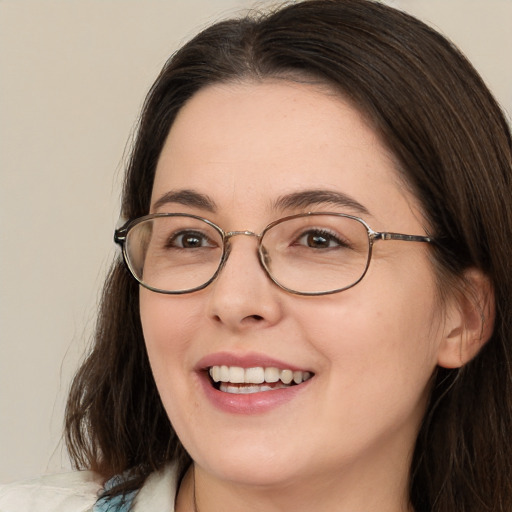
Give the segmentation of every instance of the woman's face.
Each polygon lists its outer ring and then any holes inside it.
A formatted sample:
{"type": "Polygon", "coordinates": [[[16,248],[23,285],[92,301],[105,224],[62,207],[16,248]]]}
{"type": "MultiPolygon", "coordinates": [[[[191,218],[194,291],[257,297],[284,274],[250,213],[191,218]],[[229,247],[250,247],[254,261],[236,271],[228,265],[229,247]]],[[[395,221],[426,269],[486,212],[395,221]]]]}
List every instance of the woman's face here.
{"type": "MultiPolygon", "coordinates": [[[[361,283],[341,293],[312,297],[289,294],[272,283],[263,271],[256,254],[257,241],[254,237],[234,236],[230,256],[218,278],[204,290],[176,297],[140,289],[140,309],[147,349],[158,388],[169,417],[182,442],[202,472],[217,480],[267,486],[314,481],[343,475],[350,480],[380,478],[406,471],[425,407],[430,378],[435,367],[442,334],[437,327],[443,314],[437,305],[435,277],[428,256],[428,244],[382,240],[375,244],[369,270],[361,283]],[[263,367],[309,372],[313,377],[303,383],[274,390],[237,394],[215,389],[208,375],[208,368],[223,365],[238,368],[263,367]]],[[[247,230],[260,233],[268,223],[285,216],[309,211],[346,213],[362,217],[374,230],[423,235],[426,231],[417,200],[401,184],[394,159],[357,110],[327,88],[275,80],[211,86],[198,92],[181,110],[169,134],[158,163],[154,185],[151,212],[183,212],[208,218],[226,231],[247,230]],[[352,200],[325,202],[309,193],[302,202],[281,200],[294,194],[321,190],[337,193],[352,200]],[[195,194],[178,194],[187,189],[195,194]]]]}

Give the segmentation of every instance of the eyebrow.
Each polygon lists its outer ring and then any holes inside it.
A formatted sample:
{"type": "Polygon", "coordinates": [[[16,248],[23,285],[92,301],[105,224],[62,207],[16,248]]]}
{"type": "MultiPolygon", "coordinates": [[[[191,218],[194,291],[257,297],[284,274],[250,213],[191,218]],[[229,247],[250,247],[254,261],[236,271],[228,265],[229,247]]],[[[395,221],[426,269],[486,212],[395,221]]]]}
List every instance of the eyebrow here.
{"type": "Polygon", "coordinates": [[[272,207],[277,210],[301,209],[319,205],[329,205],[349,208],[354,211],[361,214],[370,215],[369,210],[364,206],[353,198],[343,193],[329,190],[323,190],[308,190],[285,195],[280,197],[273,203],[272,207]]]}
{"type": "Polygon", "coordinates": [[[180,204],[186,206],[194,207],[213,213],[217,212],[217,207],[214,201],[207,195],[188,189],[182,189],[184,190],[171,191],[167,192],[156,201],[153,206],[155,210],[167,204],[172,203],[180,204]]]}
{"type": "MultiPolygon", "coordinates": [[[[280,211],[302,209],[308,208],[312,206],[327,205],[349,208],[354,211],[361,214],[370,215],[369,210],[359,202],[344,193],[320,189],[318,190],[307,190],[284,195],[272,202],[272,209],[280,211]]],[[[182,189],[184,190],[169,191],[159,198],[153,205],[154,210],[158,209],[167,204],[174,203],[198,208],[214,214],[218,209],[216,203],[208,195],[200,193],[190,189],[182,189]]]]}

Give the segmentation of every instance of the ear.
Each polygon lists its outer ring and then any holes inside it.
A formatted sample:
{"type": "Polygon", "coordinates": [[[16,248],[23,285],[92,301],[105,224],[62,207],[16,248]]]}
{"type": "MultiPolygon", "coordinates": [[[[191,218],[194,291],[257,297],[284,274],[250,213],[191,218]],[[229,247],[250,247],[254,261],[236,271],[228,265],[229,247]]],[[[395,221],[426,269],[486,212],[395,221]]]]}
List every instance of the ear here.
{"type": "Polygon", "coordinates": [[[460,291],[455,293],[447,300],[442,337],[438,352],[438,365],[445,368],[460,368],[475,357],[491,336],[493,331],[495,315],[495,309],[494,290],[489,278],[481,271],[477,269],[469,269],[464,274],[460,291]]]}

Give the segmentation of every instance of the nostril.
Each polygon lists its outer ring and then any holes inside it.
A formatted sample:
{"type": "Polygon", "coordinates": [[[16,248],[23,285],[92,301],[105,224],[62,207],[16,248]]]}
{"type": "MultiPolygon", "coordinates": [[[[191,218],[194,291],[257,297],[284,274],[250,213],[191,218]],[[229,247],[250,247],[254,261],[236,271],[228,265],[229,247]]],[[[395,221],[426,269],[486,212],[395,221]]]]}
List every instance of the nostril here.
{"type": "MultiPolygon", "coordinates": [[[[264,317],[260,315],[250,315],[246,317],[241,321],[248,322],[246,321],[251,322],[251,321],[256,322],[260,322],[264,320],[264,317]]],[[[215,322],[223,323],[221,316],[215,314],[213,318],[215,322]]]]}

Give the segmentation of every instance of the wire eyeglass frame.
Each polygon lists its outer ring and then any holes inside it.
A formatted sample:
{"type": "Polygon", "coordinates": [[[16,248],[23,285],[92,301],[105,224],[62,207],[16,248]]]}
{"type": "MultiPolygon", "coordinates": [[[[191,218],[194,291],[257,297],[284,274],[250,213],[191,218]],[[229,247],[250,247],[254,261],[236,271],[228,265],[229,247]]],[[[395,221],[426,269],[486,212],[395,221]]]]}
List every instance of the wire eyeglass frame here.
{"type": "Polygon", "coordinates": [[[230,251],[230,238],[237,236],[249,236],[258,238],[257,254],[259,262],[269,279],[280,288],[292,294],[308,296],[316,296],[327,295],[341,292],[353,287],[363,279],[369,268],[374,243],[380,240],[386,241],[393,240],[397,241],[431,243],[435,242],[434,238],[426,235],[413,235],[391,232],[381,232],[375,231],[361,218],[353,215],[335,212],[308,212],[288,216],[275,220],[266,226],[260,234],[247,230],[226,232],[222,228],[206,218],[192,214],[178,213],[158,213],[146,215],[126,222],[123,226],[115,230],[114,241],[121,247],[124,262],[133,277],[144,287],[154,292],[163,294],[176,295],[191,293],[204,289],[216,279],[227,261],[230,251]],[[325,291],[306,292],[293,289],[283,285],[274,277],[265,262],[264,248],[262,241],[265,234],[277,225],[292,219],[317,217],[318,216],[333,216],[351,219],[360,223],[366,230],[368,237],[368,252],[364,270],[358,279],[349,285],[336,289],[325,291]],[[159,218],[166,218],[168,217],[186,217],[204,222],[218,232],[222,239],[222,252],[216,272],[205,283],[190,289],[173,291],[156,288],[146,283],[140,278],[132,267],[127,250],[127,237],[131,229],[143,222],[159,218]]]}

